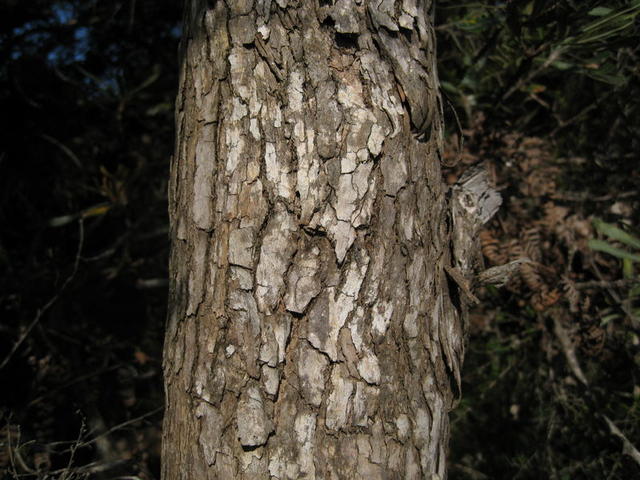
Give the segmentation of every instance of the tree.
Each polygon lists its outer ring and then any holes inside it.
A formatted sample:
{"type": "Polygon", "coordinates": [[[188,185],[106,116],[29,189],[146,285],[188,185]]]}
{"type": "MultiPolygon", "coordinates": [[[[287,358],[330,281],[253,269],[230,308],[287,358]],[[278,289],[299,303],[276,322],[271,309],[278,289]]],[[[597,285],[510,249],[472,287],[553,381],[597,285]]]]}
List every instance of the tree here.
{"type": "Polygon", "coordinates": [[[172,246],[170,300],[165,346],[166,413],[164,427],[164,479],[445,478],[449,413],[460,393],[460,368],[463,356],[463,323],[475,255],[473,236],[477,228],[497,207],[496,196],[486,192],[486,177],[477,171],[448,199],[440,168],[443,130],[430,2],[349,0],[310,2],[296,0],[212,2],[193,0],[187,6],[183,33],[181,78],[176,106],[177,143],[169,187],[172,246]]]}

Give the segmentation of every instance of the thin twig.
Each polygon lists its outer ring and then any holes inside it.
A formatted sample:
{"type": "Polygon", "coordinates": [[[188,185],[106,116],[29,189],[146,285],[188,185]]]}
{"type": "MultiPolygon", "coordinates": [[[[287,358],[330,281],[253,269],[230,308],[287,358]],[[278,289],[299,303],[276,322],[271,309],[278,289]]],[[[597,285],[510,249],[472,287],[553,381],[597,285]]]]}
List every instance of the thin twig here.
{"type": "Polygon", "coordinates": [[[69,459],[65,470],[62,474],[60,478],[63,480],[67,479],[69,473],[72,469],[72,467],[75,455],[78,449],[86,427],[85,426],[84,419],[81,424],[76,442],[71,446],[70,451],[69,459]]]}
{"type": "Polygon", "coordinates": [[[94,443],[103,437],[107,436],[116,431],[138,422],[159,412],[163,410],[164,407],[161,406],[142,415],[119,424],[100,434],[90,440],[84,442],[78,446],[78,448],[83,447],[90,445],[94,443]]]}
{"type": "Polygon", "coordinates": [[[589,387],[589,383],[581,367],[576,354],[574,346],[566,329],[562,326],[560,318],[556,315],[552,315],[554,322],[554,332],[560,343],[568,365],[574,376],[587,388],[589,387]]]}
{"type": "Polygon", "coordinates": [[[557,120],[558,124],[552,131],[549,135],[550,137],[554,137],[560,130],[565,128],[569,126],[578,121],[588,113],[599,105],[599,102],[590,104],[584,108],[574,116],[566,120],[557,120]]]}
{"type": "Polygon", "coordinates": [[[490,477],[481,472],[461,463],[457,463],[452,465],[452,470],[458,470],[462,473],[468,478],[475,480],[480,480],[489,479],[490,477]]]}
{"type": "Polygon", "coordinates": [[[460,290],[469,301],[476,305],[480,304],[480,300],[474,295],[470,288],[469,283],[463,275],[457,268],[444,265],[444,270],[452,280],[456,283],[460,290]]]}
{"type": "Polygon", "coordinates": [[[509,97],[523,86],[531,81],[539,74],[545,70],[553,63],[560,58],[565,51],[565,47],[558,47],[552,50],[546,60],[536,69],[530,72],[526,77],[519,79],[515,85],[514,85],[502,96],[501,101],[506,101],[509,97]]]}
{"type": "Polygon", "coordinates": [[[640,453],[635,447],[628,439],[610,419],[605,415],[602,416],[609,427],[611,434],[621,439],[623,443],[623,453],[629,456],[640,466],[640,453]]]}
{"type": "Polygon", "coordinates": [[[82,168],[82,164],[80,160],[74,152],[68,147],[64,144],[58,140],[46,134],[41,134],[40,137],[46,140],[57,147],[70,158],[73,163],[79,168],[82,168]]]}
{"type": "Polygon", "coordinates": [[[77,273],[84,241],[84,231],[83,218],[78,219],[79,229],[79,237],[78,246],[75,258],[72,272],[66,279],[58,291],[42,308],[38,309],[35,317],[24,332],[22,334],[17,342],[13,346],[11,350],[0,365],[0,370],[6,366],[12,357],[26,339],[34,327],[38,324],[42,317],[58,300],[63,292],[71,282],[77,273]]]}
{"type": "MultiPolygon", "coordinates": [[[[126,459],[116,460],[117,461],[108,462],[96,461],[84,465],[72,468],[74,475],[84,474],[86,479],[91,474],[96,474],[103,473],[109,470],[128,464],[131,460],[126,459]]],[[[66,467],[46,472],[50,475],[54,476],[68,471],[66,467]]],[[[56,477],[48,477],[52,479],[56,477]]]]}

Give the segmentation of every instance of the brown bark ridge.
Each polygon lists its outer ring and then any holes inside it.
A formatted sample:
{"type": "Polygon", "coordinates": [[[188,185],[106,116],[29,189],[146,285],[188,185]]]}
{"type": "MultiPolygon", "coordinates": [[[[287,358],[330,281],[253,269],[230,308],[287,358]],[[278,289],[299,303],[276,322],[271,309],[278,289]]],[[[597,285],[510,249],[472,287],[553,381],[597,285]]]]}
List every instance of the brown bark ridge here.
{"type": "Polygon", "coordinates": [[[448,413],[459,395],[465,299],[445,269],[469,279],[474,233],[453,242],[450,226],[466,224],[450,213],[439,165],[442,125],[429,1],[409,0],[274,0],[189,1],[186,8],[180,85],[176,106],[177,141],[169,187],[172,250],[170,262],[171,279],[164,362],[166,393],[162,479],[444,479],[449,428],[448,413]]]}

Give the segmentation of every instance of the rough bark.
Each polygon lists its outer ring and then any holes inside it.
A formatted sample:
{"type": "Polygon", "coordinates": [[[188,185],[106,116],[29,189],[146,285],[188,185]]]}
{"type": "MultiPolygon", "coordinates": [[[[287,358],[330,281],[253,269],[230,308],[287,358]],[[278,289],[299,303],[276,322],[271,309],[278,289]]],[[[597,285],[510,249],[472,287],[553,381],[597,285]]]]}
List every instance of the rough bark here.
{"type": "Polygon", "coordinates": [[[453,243],[446,188],[442,182],[439,161],[442,127],[429,1],[405,0],[269,1],[265,0],[191,1],[187,4],[179,96],[176,105],[177,141],[169,189],[172,245],[170,300],[164,359],[166,394],[163,458],[163,479],[262,479],[445,478],[449,412],[459,395],[465,299],[460,286],[471,274],[473,241],[453,243]]]}

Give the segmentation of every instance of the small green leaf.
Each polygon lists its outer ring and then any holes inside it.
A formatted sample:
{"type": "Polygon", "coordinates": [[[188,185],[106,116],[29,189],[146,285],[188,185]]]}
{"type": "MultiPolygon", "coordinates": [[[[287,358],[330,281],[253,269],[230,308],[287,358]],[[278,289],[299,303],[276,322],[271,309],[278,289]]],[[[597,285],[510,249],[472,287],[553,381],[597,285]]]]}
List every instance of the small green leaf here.
{"type": "Polygon", "coordinates": [[[593,250],[600,251],[614,256],[618,258],[624,259],[628,259],[634,262],[640,262],[640,255],[631,253],[622,249],[615,247],[611,245],[605,241],[596,239],[589,239],[588,246],[593,250]]]}
{"type": "Polygon", "coordinates": [[[620,315],[616,313],[612,313],[601,318],[601,326],[605,326],[606,325],[611,321],[616,319],[620,317],[620,315]]]}
{"type": "Polygon", "coordinates": [[[441,81],[440,84],[441,86],[446,92],[455,94],[459,93],[459,89],[452,84],[452,83],[445,81],[441,81]]]}
{"type": "Polygon", "coordinates": [[[63,215],[65,216],[60,216],[52,218],[48,221],[48,226],[53,227],[60,227],[68,224],[74,221],[78,218],[77,215],[63,215]]]}
{"type": "Polygon", "coordinates": [[[628,78],[620,75],[609,75],[596,71],[585,71],[585,75],[597,81],[611,85],[617,87],[622,87],[628,82],[628,78]]]}
{"type": "Polygon", "coordinates": [[[596,229],[597,230],[613,240],[617,240],[634,248],[640,249],[640,239],[628,233],[612,224],[603,221],[597,218],[593,218],[593,224],[596,229]]]}
{"type": "Polygon", "coordinates": [[[573,67],[573,64],[567,62],[561,61],[556,61],[551,64],[554,66],[554,67],[560,70],[567,70],[573,67]]]}
{"type": "Polygon", "coordinates": [[[597,7],[588,12],[588,15],[593,16],[603,16],[607,15],[613,11],[612,9],[605,7],[597,7]]]}
{"type": "Polygon", "coordinates": [[[623,277],[626,279],[632,279],[633,277],[633,272],[634,270],[632,261],[628,259],[623,259],[623,277]]]}
{"type": "Polygon", "coordinates": [[[523,12],[523,14],[528,15],[528,16],[532,14],[533,10],[534,2],[530,2],[524,7],[523,12]]]}

